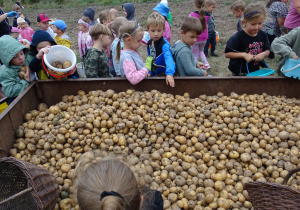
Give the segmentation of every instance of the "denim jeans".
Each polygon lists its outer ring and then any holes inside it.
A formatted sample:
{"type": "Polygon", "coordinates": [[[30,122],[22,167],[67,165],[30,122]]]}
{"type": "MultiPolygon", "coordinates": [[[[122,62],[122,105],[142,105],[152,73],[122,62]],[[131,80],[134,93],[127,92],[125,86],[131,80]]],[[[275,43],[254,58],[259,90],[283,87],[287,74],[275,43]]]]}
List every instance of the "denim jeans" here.
{"type": "Polygon", "coordinates": [[[214,53],[216,45],[216,32],[212,33],[214,34],[208,34],[208,38],[206,44],[204,48],[204,52],[207,56],[208,54],[208,48],[211,43],[211,53],[214,53]]]}

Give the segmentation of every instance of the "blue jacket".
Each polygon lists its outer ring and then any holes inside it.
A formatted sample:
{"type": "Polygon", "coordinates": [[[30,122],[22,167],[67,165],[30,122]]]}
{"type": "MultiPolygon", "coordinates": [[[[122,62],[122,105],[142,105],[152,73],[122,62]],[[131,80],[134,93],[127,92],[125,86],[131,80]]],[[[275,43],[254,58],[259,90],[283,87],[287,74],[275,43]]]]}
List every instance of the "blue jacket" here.
{"type": "MultiPolygon", "coordinates": [[[[171,75],[173,76],[175,72],[175,64],[171,53],[170,48],[171,47],[168,41],[163,37],[162,36],[159,40],[154,42],[155,52],[156,52],[155,63],[156,65],[163,66],[156,69],[155,74],[151,76],[153,76],[158,75],[164,73],[167,75],[171,75]]],[[[152,40],[151,38],[148,42],[147,47],[148,57],[150,54],[150,46],[152,42],[152,40]]]]}

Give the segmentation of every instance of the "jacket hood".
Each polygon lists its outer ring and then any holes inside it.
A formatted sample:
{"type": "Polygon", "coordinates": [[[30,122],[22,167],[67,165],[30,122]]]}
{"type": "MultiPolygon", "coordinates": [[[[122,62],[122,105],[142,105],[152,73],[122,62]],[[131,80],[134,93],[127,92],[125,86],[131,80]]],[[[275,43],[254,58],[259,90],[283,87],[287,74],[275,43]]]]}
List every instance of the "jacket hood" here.
{"type": "Polygon", "coordinates": [[[180,54],[182,50],[182,49],[191,50],[190,46],[188,46],[188,45],[184,43],[179,40],[179,41],[176,42],[170,49],[173,56],[175,59],[178,56],[180,56],[180,54]]]}
{"type": "Polygon", "coordinates": [[[53,38],[52,38],[48,32],[42,30],[38,30],[33,34],[32,39],[31,45],[30,47],[31,51],[35,53],[35,54],[37,53],[36,46],[41,42],[45,41],[49,41],[52,45],[56,45],[56,43],[53,38]]]}
{"type": "Polygon", "coordinates": [[[23,50],[24,52],[27,51],[27,48],[18,41],[12,37],[8,35],[5,35],[0,38],[0,44],[1,48],[0,53],[0,58],[4,65],[8,67],[11,64],[9,64],[12,59],[19,51],[23,50]]]}
{"type": "Polygon", "coordinates": [[[129,20],[135,20],[135,13],[134,15],[135,11],[135,8],[133,4],[131,3],[126,3],[121,6],[124,7],[127,13],[126,19],[127,18],[129,20]]]}
{"type": "Polygon", "coordinates": [[[162,15],[167,18],[168,16],[169,11],[169,7],[162,3],[160,3],[155,7],[152,9],[158,12],[162,15]]]}

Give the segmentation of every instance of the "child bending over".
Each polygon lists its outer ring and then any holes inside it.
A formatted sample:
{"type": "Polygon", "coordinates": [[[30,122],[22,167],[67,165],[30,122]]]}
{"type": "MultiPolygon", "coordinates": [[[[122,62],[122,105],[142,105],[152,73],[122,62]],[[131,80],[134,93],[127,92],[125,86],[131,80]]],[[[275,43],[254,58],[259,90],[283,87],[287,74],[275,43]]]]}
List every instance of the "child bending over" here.
{"type": "Polygon", "coordinates": [[[174,46],[171,47],[171,51],[175,61],[176,66],[176,70],[179,74],[181,76],[207,76],[207,71],[203,70],[204,66],[204,64],[200,62],[196,62],[194,58],[193,51],[192,53],[191,46],[196,42],[199,35],[202,31],[202,26],[198,18],[193,17],[189,17],[184,20],[180,32],[181,40],[177,41],[174,46]]]}
{"type": "Polygon", "coordinates": [[[245,2],[241,0],[237,0],[239,1],[236,1],[232,4],[230,10],[231,8],[231,11],[235,17],[236,18],[238,18],[237,29],[238,32],[242,30],[242,23],[241,23],[243,15],[244,15],[245,7],[245,2]]]}
{"type": "Polygon", "coordinates": [[[166,83],[172,87],[176,86],[175,85],[174,78],[173,76],[175,72],[175,66],[172,55],[170,49],[170,44],[163,36],[164,29],[165,25],[165,18],[157,12],[154,12],[148,17],[147,22],[147,30],[149,33],[151,38],[148,42],[147,47],[148,56],[151,56],[154,60],[155,65],[160,67],[152,66],[150,73],[152,76],[164,74],[166,75],[166,83]]]}
{"type": "Polygon", "coordinates": [[[55,37],[55,41],[58,45],[62,45],[67,47],[71,49],[72,42],[70,38],[65,32],[67,28],[67,27],[66,23],[62,20],[57,20],[51,24],[53,24],[53,32],[57,34],[55,37]]]}
{"type": "Polygon", "coordinates": [[[259,70],[260,66],[260,62],[267,56],[269,55],[270,51],[269,52],[270,47],[267,34],[261,30],[263,22],[266,16],[265,10],[262,6],[258,5],[251,5],[245,10],[244,17],[242,21],[243,26],[244,26],[242,31],[236,33],[228,40],[225,51],[225,57],[230,59],[229,65],[228,67],[234,76],[245,76],[248,72],[246,65],[248,63],[249,72],[253,72],[259,70]]]}
{"type": "Polygon", "coordinates": [[[103,48],[107,47],[111,44],[111,40],[113,36],[109,28],[102,24],[95,24],[95,25],[91,27],[89,32],[91,37],[92,37],[94,43],[93,47],[88,50],[85,55],[83,61],[84,59],[84,65],[85,71],[87,78],[91,78],[110,77],[109,70],[108,60],[107,56],[103,50],[103,48]]]}
{"type": "Polygon", "coordinates": [[[18,41],[9,35],[5,35],[0,38],[0,44],[1,48],[0,53],[0,60],[4,63],[1,67],[0,74],[0,82],[2,86],[2,90],[5,95],[9,98],[15,98],[28,86],[31,81],[30,76],[30,71],[28,67],[29,62],[28,57],[28,49],[18,41]],[[19,72],[24,65],[26,72],[19,72]]]}
{"type": "Polygon", "coordinates": [[[152,61],[148,63],[148,69],[145,65],[140,55],[137,51],[140,46],[141,46],[143,37],[144,35],[144,31],[142,27],[140,27],[136,21],[127,21],[121,26],[119,39],[124,41],[124,46],[122,51],[121,46],[120,40],[117,46],[116,60],[120,62],[120,72],[122,77],[126,77],[130,83],[134,85],[142,81],[148,74],[149,69],[151,69],[152,61]]]}
{"type": "Polygon", "coordinates": [[[89,30],[90,26],[88,22],[89,20],[87,17],[83,16],[78,22],[78,27],[79,31],[78,36],[78,43],[80,58],[82,59],[84,54],[86,53],[88,49],[90,49],[93,45],[93,41],[89,33],[89,30]]]}
{"type": "Polygon", "coordinates": [[[166,5],[162,3],[159,3],[155,8],[154,6],[153,10],[158,12],[158,13],[164,17],[165,21],[164,29],[163,33],[163,37],[170,43],[171,39],[171,30],[170,25],[168,21],[169,7],[166,5]]]}

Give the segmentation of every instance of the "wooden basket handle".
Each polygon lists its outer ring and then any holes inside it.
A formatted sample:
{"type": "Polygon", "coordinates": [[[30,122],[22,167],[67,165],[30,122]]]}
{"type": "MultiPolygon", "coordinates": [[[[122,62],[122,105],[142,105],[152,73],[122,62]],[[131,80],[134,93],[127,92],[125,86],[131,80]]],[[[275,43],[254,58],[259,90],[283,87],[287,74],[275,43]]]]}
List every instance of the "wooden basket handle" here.
{"type": "Polygon", "coordinates": [[[300,168],[295,168],[297,169],[294,169],[288,173],[282,183],[284,185],[286,185],[293,174],[299,172],[300,170],[300,168]]]}

